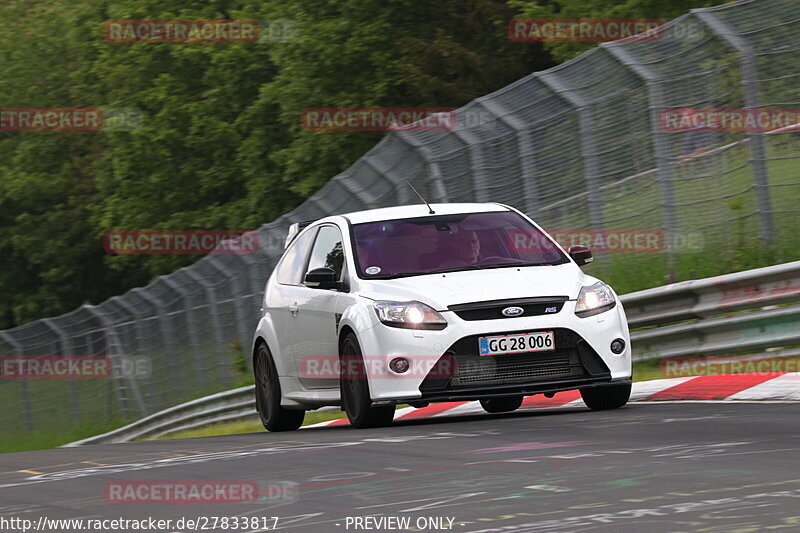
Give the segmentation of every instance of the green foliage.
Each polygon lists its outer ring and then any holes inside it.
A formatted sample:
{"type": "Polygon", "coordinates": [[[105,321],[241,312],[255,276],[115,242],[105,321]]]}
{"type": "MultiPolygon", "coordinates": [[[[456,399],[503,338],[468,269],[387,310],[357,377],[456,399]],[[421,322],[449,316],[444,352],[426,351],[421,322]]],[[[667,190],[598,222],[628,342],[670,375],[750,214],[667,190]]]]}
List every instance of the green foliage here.
{"type": "Polygon", "coordinates": [[[140,255],[107,256],[102,248],[102,235],[109,230],[170,229],[252,229],[288,211],[371,148],[382,137],[380,133],[311,132],[300,128],[299,113],[306,107],[434,106],[456,107],[553,63],[538,44],[512,43],[504,32],[513,12],[502,0],[420,2],[405,0],[387,4],[376,0],[316,1],[212,0],[202,3],[177,0],[54,0],[44,3],[8,0],[0,5],[0,107],[126,107],[140,110],[143,124],[132,131],[78,132],[0,132],[0,253],[4,258],[0,276],[0,329],[70,310],[87,300],[95,303],[197,260],[198,256],[140,255]],[[253,19],[280,22],[293,31],[254,43],[117,43],[104,40],[103,22],[110,19],[253,19]]]}
{"type": "MultiPolygon", "coordinates": [[[[668,2],[660,0],[559,0],[509,0],[509,5],[517,9],[516,18],[571,19],[613,18],[656,19],[666,22],[687,13],[690,9],[712,6],[727,3],[723,0],[672,0],[668,2]]],[[[569,60],[594,47],[597,43],[575,42],[551,42],[545,44],[545,48],[560,62],[569,60]]]]}

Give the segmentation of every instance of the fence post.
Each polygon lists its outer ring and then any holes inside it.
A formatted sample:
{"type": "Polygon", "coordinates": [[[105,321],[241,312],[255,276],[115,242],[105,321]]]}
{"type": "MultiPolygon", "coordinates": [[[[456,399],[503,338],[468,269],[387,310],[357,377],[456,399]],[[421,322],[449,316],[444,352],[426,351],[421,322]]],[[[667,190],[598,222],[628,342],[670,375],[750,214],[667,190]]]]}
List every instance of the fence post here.
{"type": "MultiPolygon", "coordinates": [[[[120,361],[118,367],[121,372],[124,368],[122,362],[126,354],[113,326],[109,321],[105,314],[95,306],[87,304],[83,304],[82,308],[97,318],[102,325],[107,347],[108,355],[110,359],[120,361]]],[[[147,410],[139,390],[135,375],[128,376],[128,386],[133,394],[135,402],[141,416],[147,415],[147,410]]],[[[117,382],[117,389],[120,396],[120,404],[124,412],[129,410],[127,405],[128,399],[124,392],[128,388],[123,385],[126,381],[124,375],[120,375],[115,378],[117,382]]]]}
{"type": "Polygon", "coordinates": [[[322,217],[332,214],[333,210],[330,204],[328,199],[324,198],[318,190],[314,195],[306,199],[304,203],[312,204],[318,207],[321,212],[323,213],[322,217]]]}
{"type": "Polygon", "coordinates": [[[226,357],[227,354],[220,325],[216,301],[216,292],[212,283],[201,275],[195,272],[189,267],[184,267],[179,271],[182,271],[202,287],[206,294],[206,299],[209,307],[209,311],[215,344],[220,366],[226,378],[230,378],[231,374],[231,370],[229,362],[226,357]]]}
{"type": "MultiPolygon", "coordinates": [[[[73,355],[67,336],[61,328],[54,324],[53,319],[49,318],[45,318],[40,321],[49,328],[59,339],[60,351],[62,356],[72,356],[73,355]]],[[[67,385],[69,390],[70,402],[70,411],[72,416],[73,424],[77,425],[80,421],[80,411],[77,392],[75,385],[74,380],[71,376],[67,381],[67,385]]]]}
{"type": "Polygon", "coordinates": [[[164,340],[164,345],[167,349],[166,355],[169,359],[169,365],[179,393],[182,394],[185,390],[177,359],[178,355],[178,351],[175,345],[175,336],[173,333],[172,328],[167,326],[169,322],[164,311],[166,307],[161,299],[141,287],[137,287],[131,291],[154,307],[158,316],[158,327],[164,340]]]}
{"type": "MultiPolygon", "coordinates": [[[[449,132],[466,145],[469,154],[470,164],[470,172],[472,180],[472,185],[473,201],[478,202],[487,202],[492,200],[488,190],[489,180],[487,179],[485,163],[480,138],[471,130],[465,128],[461,129],[458,126],[449,132]]],[[[456,113],[461,112],[458,109],[456,113]]]]}
{"type": "Polygon", "coordinates": [[[518,117],[510,113],[498,102],[489,98],[479,98],[480,103],[490,112],[514,130],[518,148],[518,155],[521,172],[521,180],[525,210],[530,217],[535,217],[539,207],[539,195],[536,177],[536,157],[534,141],[528,126],[518,117]]]}
{"type": "MultiPolygon", "coordinates": [[[[253,255],[245,255],[240,257],[244,266],[246,281],[246,285],[248,293],[247,298],[247,305],[244,309],[244,316],[248,319],[247,317],[253,317],[252,323],[254,329],[244,331],[244,336],[242,339],[248,366],[252,366],[252,344],[255,328],[261,317],[260,310],[262,306],[266,281],[259,283],[254,280],[252,273],[252,269],[259,269],[268,270],[266,261],[257,260],[253,255]]],[[[271,235],[265,232],[269,240],[268,247],[260,247],[260,252],[267,257],[271,256],[273,252],[269,251],[274,245],[278,247],[279,252],[283,252],[283,242],[272,243],[273,239],[271,235]]],[[[283,254],[279,253],[278,257],[283,254]]]]}
{"type": "Polygon", "coordinates": [[[202,361],[200,357],[201,348],[199,342],[199,332],[197,328],[197,324],[194,318],[194,312],[184,292],[178,284],[171,279],[171,275],[163,275],[158,278],[179,296],[183,300],[184,306],[184,312],[186,315],[186,322],[190,340],[192,346],[195,350],[191,357],[195,360],[198,382],[201,386],[206,384],[206,377],[203,370],[202,361]]]}
{"type": "Polygon", "coordinates": [[[626,50],[618,44],[610,43],[604,43],[600,45],[617,61],[628,68],[645,83],[648,94],[653,151],[656,159],[661,198],[661,204],[665,228],[669,245],[667,252],[669,279],[674,281],[677,277],[675,252],[674,247],[678,230],[677,217],[675,211],[675,202],[672,184],[672,162],[670,158],[666,134],[660,126],[660,111],[665,108],[662,88],[660,84],[661,78],[648,67],[641,64],[626,50]]]}
{"type": "MultiPolygon", "coordinates": [[[[430,148],[419,142],[411,135],[407,132],[393,132],[399,139],[414,150],[420,158],[424,161],[428,168],[429,177],[433,183],[433,190],[436,193],[435,202],[446,203],[450,200],[445,183],[440,169],[431,152],[430,148]]],[[[414,194],[410,190],[407,192],[414,194]]]]}
{"type": "MultiPolygon", "coordinates": [[[[144,339],[143,326],[143,319],[146,315],[137,311],[135,307],[129,303],[125,301],[123,296],[115,296],[110,299],[129,312],[132,316],[136,318],[136,328],[138,337],[144,339]]],[[[158,318],[159,328],[165,346],[170,346],[170,337],[166,335],[163,329],[162,318],[162,313],[160,303],[155,297],[145,297],[141,288],[134,288],[133,292],[155,307],[158,318]],[[156,300],[157,304],[152,300],[156,300]]],[[[175,388],[181,397],[183,390],[183,385],[176,361],[172,354],[166,354],[168,366],[169,366],[175,388]]],[[[138,346],[138,352],[142,352],[141,346],[138,346]]],[[[151,360],[151,368],[153,367],[151,360]]]]}
{"type": "Polygon", "coordinates": [[[579,121],[579,131],[581,138],[581,149],[584,166],[584,177],[586,184],[590,221],[594,229],[603,230],[605,225],[602,194],[600,189],[598,180],[599,172],[597,160],[597,151],[594,139],[594,125],[591,107],[583,98],[566,87],[555,72],[544,72],[534,75],[557,94],[571,104],[577,110],[579,121]]]}
{"type": "MultiPolygon", "coordinates": [[[[691,9],[691,12],[713,32],[736,50],[739,55],[741,68],[741,79],[744,91],[744,98],[745,108],[756,110],[760,107],[758,92],[758,75],[752,46],[747,39],[742,37],[727,23],[716,16],[710,8],[691,9]]],[[[772,207],[769,189],[769,180],[766,162],[766,149],[764,139],[764,132],[752,131],[747,133],[751,151],[751,161],[754,171],[754,183],[759,211],[762,247],[773,239],[772,207]]]]}
{"type": "MultiPolygon", "coordinates": [[[[362,187],[354,186],[358,183],[354,184],[353,175],[348,170],[332,179],[335,180],[346,190],[354,196],[359,199],[366,209],[374,207],[377,203],[376,199],[369,190],[362,187]]],[[[366,158],[362,160],[365,165],[380,173],[380,170],[376,169],[366,158]]],[[[330,212],[328,214],[336,214],[330,212]]]]}
{"type": "MultiPolygon", "coordinates": [[[[28,433],[32,433],[34,429],[27,384],[27,379],[20,379],[20,390],[22,401],[22,405],[23,417],[28,433]]],[[[6,343],[12,346],[18,356],[24,356],[22,345],[14,339],[11,335],[0,329],[0,336],[4,339],[6,343]]]]}
{"type": "MultiPolygon", "coordinates": [[[[397,195],[398,201],[402,198],[408,198],[409,188],[405,181],[402,179],[399,180],[392,178],[388,168],[380,164],[384,162],[379,159],[374,161],[368,152],[362,159],[362,161],[377,173],[385,177],[387,181],[391,183],[397,195]]],[[[364,203],[371,207],[377,207],[377,205],[364,203]]]]}
{"type": "Polygon", "coordinates": [[[241,277],[231,272],[221,265],[218,265],[213,259],[209,259],[208,262],[210,266],[231,282],[234,288],[232,292],[232,302],[234,313],[234,318],[242,352],[245,361],[249,360],[250,342],[249,337],[255,329],[256,323],[250,323],[251,329],[248,334],[246,314],[242,310],[240,305],[242,297],[250,296],[243,287],[241,277]]]}

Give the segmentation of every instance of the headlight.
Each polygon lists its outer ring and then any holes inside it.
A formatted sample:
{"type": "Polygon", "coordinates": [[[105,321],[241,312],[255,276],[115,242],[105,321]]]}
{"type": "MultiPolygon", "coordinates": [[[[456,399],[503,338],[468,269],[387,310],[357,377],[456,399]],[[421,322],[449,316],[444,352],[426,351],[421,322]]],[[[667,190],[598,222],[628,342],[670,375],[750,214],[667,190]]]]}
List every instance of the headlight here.
{"type": "Polygon", "coordinates": [[[417,329],[440,330],[445,328],[447,323],[443,316],[428,305],[416,301],[406,302],[377,301],[373,305],[380,321],[386,325],[400,328],[417,329]]]}
{"type": "Polygon", "coordinates": [[[602,313],[611,309],[616,306],[616,301],[610,287],[602,282],[599,282],[591,286],[582,287],[578,296],[575,310],[575,314],[580,317],[587,317],[602,313]]]}

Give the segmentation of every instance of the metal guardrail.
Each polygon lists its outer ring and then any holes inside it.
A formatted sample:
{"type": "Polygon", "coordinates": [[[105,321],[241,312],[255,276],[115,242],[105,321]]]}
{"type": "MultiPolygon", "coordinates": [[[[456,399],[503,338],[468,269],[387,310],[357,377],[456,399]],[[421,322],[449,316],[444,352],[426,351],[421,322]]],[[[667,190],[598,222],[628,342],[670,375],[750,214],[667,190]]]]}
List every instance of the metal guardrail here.
{"type": "Polygon", "coordinates": [[[626,309],[629,326],[633,328],[712,316],[724,313],[795,302],[800,302],[800,261],[787,263],[703,279],[685,281],[619,296],[626,309]]]}
{"type": "MultiPolygon", "coordinates": [[[[251,419],[257,421],[259,416],[255,407],[255,388],[253,384],[197,399],[169,408],[107,433],[66,444],[61,447],[74,447],[91,444],[123,443],[143,439],[152,439],[182,431],[189,430],[217,423],[251,419]]],[[[335,407],[328,407],[315,410],[318,412],[339,410],[335,407]]]]}
{"type": "MultiPolygon", "coordinates": [[[[681,282],[619,296],[626,309],[629,326],[634,329],[641,328],[630,335],[635,360],[691,356],[745,353],[800,344],[800,261],[709,278],[681,282]]],[[[254,386],[250,385],[198,399],[159,412],[111,432],[64,445],[68,447],[91,444],[129,442],[137,439],[152,438],[215,423],[258,417],[254,403],[254,386]]],[[[797,349],[771,352],[773,356],[798,355],[797,349]]]]}
{"type": "Polygon", "coordinates": [[[255,409],[254,386],[250,385],[201,398],[172,407],[141,419],[133,423],[110,432],[67,444],[61,447],[74,447],[87,444],[122,443],[144,438],[154,438],[179,431],[195,428],[214,423],[249,418],[258,416],[255,409]]]}
{"type": "Polygon", "coordinates": [[[677,357],[746,353],[800,344],[800,305],[790,305],[800,303],[800,261],[703,279],[687,281],[637,292],[621,296],[631,328],[654,327],[633,332],[631,336],[634,360],[677,357]]]}

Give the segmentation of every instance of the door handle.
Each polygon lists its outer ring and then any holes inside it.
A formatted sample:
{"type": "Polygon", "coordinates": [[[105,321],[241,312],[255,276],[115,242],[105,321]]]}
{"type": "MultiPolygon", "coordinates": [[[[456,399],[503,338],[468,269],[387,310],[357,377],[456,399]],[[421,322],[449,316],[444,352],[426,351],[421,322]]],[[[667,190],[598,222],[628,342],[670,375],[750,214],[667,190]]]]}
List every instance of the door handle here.
{"type": "Polygon", "coordinates": [[[297,304],[297,302],[296,301],[293,305],[289,305],[288,308],[290,312],[293,316],[297,316],[297,315],[299,311],[299,307],[297,304]]]}

